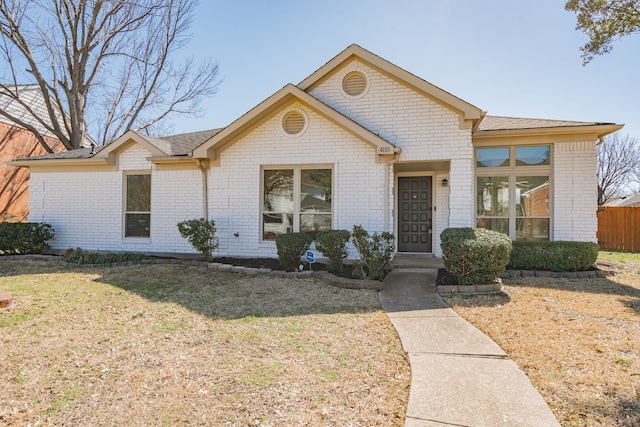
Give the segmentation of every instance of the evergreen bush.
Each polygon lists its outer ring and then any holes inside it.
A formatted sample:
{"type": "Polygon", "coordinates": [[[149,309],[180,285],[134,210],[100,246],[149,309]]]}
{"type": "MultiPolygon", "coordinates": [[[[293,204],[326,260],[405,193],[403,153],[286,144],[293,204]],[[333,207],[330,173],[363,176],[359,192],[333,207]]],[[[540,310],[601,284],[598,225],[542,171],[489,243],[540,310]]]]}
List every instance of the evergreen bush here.
{"type": "Polygon", "coordinates": [[[312,239],[310,235],[306,233],[295,232],[282,234],[276,237],[276,244],[278,256],[281,266],[287,271],[294,271],[298,269],[302,257],[306,252],[309,249],[312,239]]]}
{"type": "Polygon", "coordinates": [[[70,248],[65,251],[63,259],[66,262],[80,265],[85,264],[104,264],[134,262],[139,262],[147,257],[144,254],[136,252],[126,252],[106,253],[87,251],[80,248],[70,248]]]}
{"type": "Polygon", "coordinates": [[[341,275],[343,268],[343,261],[347,256],[347,250],[346,245],[352,234],[346,230],[331,230],[319,233],[316,242],[316,248],[328,259],[327,266],[328,271],[337,275],[341,275]]]}
{"type": "Polygon", "coordinates": [[[214,220],[207,220],[203,218],[186,220],[177,224],[178,229],[182,237],[187,239],[195,249],[202,253],[209,262],[213,259],[213,252],[218,248],[219,244],[218,238],[216,236],[216,229],[214,220]]]}
{"type": "Polygon", "coordinates": [[[44,250],[49,248],[48,241],[54,238],[54,231],[50,224],[42,223],[27,222],[23,223],[19,222],[0,222],[0,254],[8,255],[15,254],[29,254],[40,253],[44,250]]]}
{"type": "Polygon", "coordinates": [[[447,228],[441,234],[441,245],[445,267],[450,273],[454,275],[461,285],[480,284],[492,283],[503,274],[508,263],[512,247],[511,240],[505,234],[490,230],[473,228],[447,228]]]}
{"type": "Polygon", "coordinates": [[[394,251],[394,238],[393,234],[386,232],[370,234],[360,225],[354,227],[351,235],[351,239],[359,254],[360,259],[354,265],[353,273],[354,277],[359,278],[377,280],[383,280],[390,268],[390,261],[394,251]]]}
{"type": "Polygon", "coordinates": [[[554,241],[525,241],[519,242],[517,241],[513,243],[513,250],[511,254],[508,266],[509,269],[528,270],[537,270],[563,272],[585,271],[593,269],[599,252],[599,247],[596,243],[588,242],[554,241]]]}

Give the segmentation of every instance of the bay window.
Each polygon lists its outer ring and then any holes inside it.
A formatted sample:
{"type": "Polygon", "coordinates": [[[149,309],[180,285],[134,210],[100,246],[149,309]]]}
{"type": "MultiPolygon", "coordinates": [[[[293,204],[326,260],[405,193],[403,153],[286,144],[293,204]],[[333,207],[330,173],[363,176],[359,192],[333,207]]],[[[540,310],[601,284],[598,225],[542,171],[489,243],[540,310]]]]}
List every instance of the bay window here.
{"type": "Polygon", "coordinates": [[[332,169],[328,167],[308,167],[269,168],[263,168],[262,205],[262,235],[264,240],[274,240],[278,235],[293,232],[306,232],[311,234],[314,239],[319,231],[331,230],[332,224],[332,169]]]}
{"type": "Polygon", "coordinates": [[[550,240],[550,178],[551,174],[550,145],[541,146],[521,146],[476,148],[476,226],[501,232],[508,235],[514,240],[550,240]]]}

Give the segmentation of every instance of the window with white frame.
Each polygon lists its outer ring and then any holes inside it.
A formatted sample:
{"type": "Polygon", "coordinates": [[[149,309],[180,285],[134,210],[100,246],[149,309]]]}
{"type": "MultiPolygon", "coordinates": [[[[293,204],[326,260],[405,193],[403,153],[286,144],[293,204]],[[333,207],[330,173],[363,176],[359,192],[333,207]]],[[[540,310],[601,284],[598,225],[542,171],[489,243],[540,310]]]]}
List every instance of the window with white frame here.
{"type": "Polygon", "coordinates": [[[262,235],[264,240],[274,240],[278,235],[293,232],[306,232],[311,234],[314,239],[319,231],[331,230],[332,224],[332,169],[328,167],[306,167],[263,168],[262,199],[262,235]]]}
{"type": "Polygon", "coordinates": [[[476,159],[476,226],[501,232],[510,236],[511,240],[549,240],[551,227],[550,206],[551,148],[547,145],[530,146],[484,147],[475,149],[476,159]]]}
{"type": "Polygon", "coordinates": [[[126,174],[125,189],[125,237],[150,237],[151,196],[151,174],[126,174]]]}

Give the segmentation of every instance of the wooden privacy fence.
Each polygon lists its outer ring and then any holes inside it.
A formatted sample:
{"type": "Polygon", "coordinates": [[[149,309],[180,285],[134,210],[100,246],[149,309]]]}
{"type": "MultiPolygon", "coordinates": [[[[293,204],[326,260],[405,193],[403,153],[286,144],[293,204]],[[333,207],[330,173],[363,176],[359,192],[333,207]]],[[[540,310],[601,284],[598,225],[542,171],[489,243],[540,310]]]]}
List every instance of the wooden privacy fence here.
{"type": "Polygon", "coordinates": [[[600,206],[597,213],[598,223],[597,239],[601,249],[622,250],[640,252],[640,207],[606,207],[600,206]]]}

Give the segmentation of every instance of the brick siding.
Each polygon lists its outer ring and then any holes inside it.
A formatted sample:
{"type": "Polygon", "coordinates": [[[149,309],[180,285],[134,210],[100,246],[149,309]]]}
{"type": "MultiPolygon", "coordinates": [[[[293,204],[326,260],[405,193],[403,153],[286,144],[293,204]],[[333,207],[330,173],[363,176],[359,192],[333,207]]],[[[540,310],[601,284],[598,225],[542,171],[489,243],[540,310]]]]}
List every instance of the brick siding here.
{"type": "MultiPolygon", "coordinates": [[[[2,122],[0,122],[0,221],[13,218],[25,219],[29,212],[28,206],[29,194],[29,180],[30,176],[29,169],[7,165],[6,162],[19,158],[31,157],[48,154],[33,134],[25,129],[2,122]]],[[[64,151],[65,147],[59,141],[52,138],[44,137],[48,144],[55,152],[64,151]]]]}

